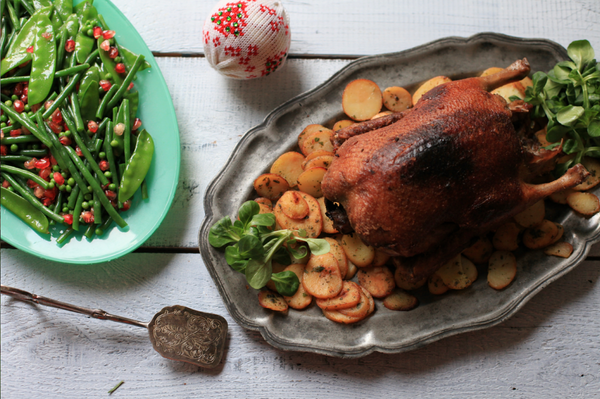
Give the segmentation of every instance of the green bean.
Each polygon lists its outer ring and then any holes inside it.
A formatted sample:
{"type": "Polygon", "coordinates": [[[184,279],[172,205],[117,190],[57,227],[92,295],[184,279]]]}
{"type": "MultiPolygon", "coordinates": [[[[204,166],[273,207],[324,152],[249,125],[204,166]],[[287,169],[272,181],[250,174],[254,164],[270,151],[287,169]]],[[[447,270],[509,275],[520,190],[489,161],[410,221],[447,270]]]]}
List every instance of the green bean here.
{"type": "Polygon", "coordinates": [[[0,79],[0,85],[4,85],[16,83],[29,81],[30,76],[28,75],[26,76],[20,76],[4,78],[0,79]]]}
{"type": "Polygon", "coordinates": [[[78,198],[79,192],[80,194],[80,189],[79,185],[76,185],[74,189],[72,191],[70,195],[67,203],[67,207],[70,209],[74,209],[76,202],[78,198]]]}
{"type": "Polygon", "coordinates": [[[95,49],[95,50],[91,52],[89,56],[85,59],[84,63],[86,63],[90,65],[92,65],[99,54],[99,50],[97,49],[95,49]]]}
{"type": "Polygon", "coordinates": [[[113,84],[101,101],[100,105],[96,114],[97,119],[103,118],[106,111],[107,106],[111,99],[117,91],[118,91],[119,87],[117,84],[113,84]]]}
{"type": "Polygon", "coordinates": [[[1,139],[0,138],[0,143],[10,145],[10,144],[31,143],[39,142],[40,141],[36,136],[30,135],[20,135],[22,136],[10,137],[5,137],[1,139]]]}
{"type": "Polygon", "coordinates": [[[75,91],[72,91],[70,96],[71,102],[71,108],[72,114],[75,120],[75,124],[77,132],[85,132],[85,127],[84,122],[81,116],[80,106],[77,94],[75,91]]]}
{"type": "Polygon", "coordinates": [[[25,162],[30,160],[32,158],[27,156],[19,155],[8,155],[4,156],[0,156],[0,162],[25,162]]]}
{"type": "Polygon", "coordinates": [[[125,126],[123,135],[124,143],[124,152],[125,162],[126,166],[129,163],[131,155],[131,132],[130,125],[129,100],[124,98],[121,105],[122,109],[124,118],[123,122],[125,126]]]}
{"type": "Polygon", "coordinates": [[[52,143],[43,131],[37,126],[28,118],[20,114],[10,107],[7,107],[4,103],[0,103],[0,109],[6,114],[14,120],[18,121],[22,126],[24,126],[45,145],[50,148],[54,145],[52,143]]]}
{"type": "Polygon", "coordinates": [[[67,33],[64,29],[60,35],[60,39],[58,44],[56,60],[56,69],[61,68],[64,60],[65,46],[65,45],[67,38],[67,33]]]}
{"type": "MultiPolygon", "coordinates": [[[[70,110],[66,108],[62,108],[63,120],[67,126],[68,130],[71,132],[77,132],[77,129],[74,123],[73,119],[75,119],[70,110]]],[[[82,134],[84,135],[79,136],[82,140],[89,151],[93,151],[93,145],[90,141],[86,133],[82,134]]]]}
{"type": "Polygon", "coordinates": [[[106,155],[106,158],[109,164],[109,169],[112,176],[111,181],[116,183],[117,189],[114,191],[118,193],[118,185],[119,179],[118,166],[114,157],[113,149],[110,143],[112,140],[113,131],[112,126],[112,122],[107,117],[107,122],[105,134],[104,147],[106,155]]]}
{"type": "Polygon", "coordinates": [[[6,134],[13,130],[17,129],[21,127],[18,123],[13,124],[15,125],[10,125],[5,127],[1,129],[2,133],[6,134]]]}
{"type": "Polygon", "coordinates": [[[65,195],[64,192],[60,191],[59,192],[56,198],[56,202],[54,208],[54,212],[58,214],[62,211],[62,208],[64,196],[65,195]]]}
{"type": "Polygon", "coordinates": [[[18,153],[21,155],[32,157],[43,157],[49,154],[47,149],[24,149],[26,150],[22,150],[18,153]]]}
{"type": "Polygon", "coordinates": [[[24,178],[29,179],[40,185],[42,188],[47,189],[49,188],[49,182],[41,178],[40,176],[25,169],[3,164],[0,164],[0,171],[11,174],[20,176],[24,178]]]}
{"type": "Polygon", "coordinates": [[[92,188],[92,190],[96,192],[98,196],[100,201],[109,214],[121,228],[127,227],[127,224],[114,208],[106,196],[104,192],[98,182],[93,177],[79,158],[73,149],[69,147],[64,147],[73,161],[77,166],[89,184],[92,188]]]}
{"type": "Polygon", "coordinates": [[[134,64],[123,81],[120,88],[115,94],[107,106],[110,108],[114,107],[124,94],[127,90],[130,83],[132,82],[133,78],[144,61],[145,57],[140,54],[136,59],[134,64]]]}
{"type": "Polygon", "coordinates": [[[84,194],[80,191],[77,197],[74,208],[73,213],[73,221],[72,228],[77,231],[79,230],[80,217],[82,210],[82,205],[84,198],[84,194]]]}
{"type": "Polygon", "coordinates": [[[96,193],[97,192],[93,192],[93,206],[94,220],[94,224],[101,224],[102,222],[102,206],[96,193]]]}
{"type": "Polygon", "coordinates": [[[142,199],[146,200],[147,199],[149,198],[147,186],[147,183],[144,179],[141,185],[141,189],[142,199]]]}
{"type": "MultiPolygon", "coordinates": [[[[7,24],[3,23],[2,24],[1,30],[0,45],[0,52],[1,56],[0,58],[4,58],[4,50],[6,46],[8,39],[8,31],[7,24]]],[[[4,5],[4,1],[2,1],[3,6],[4,5]]]]}
{"type": "MultiPolygon", "coordinates": [[[[77,131],[72,131],[72,134],[83,155],[89,163],[93,171],[99,175],[98,177],[103,185],[110,184],[108,180],[104,175],[93,156],[90,152],[88,148],[81,138],[77,131]]],[[[73,123],[69,120],[68,121],[68,116],[63,114],[63,119],[68,125],[73,123]]]]}
{"type": "Polygon", "coordinates": [[[73,76],[65,88],[57,98],[47,110],[43,114],[43,118],[45,119],[49,118],[52,114],[73,91],[74,94],[74,90],[81,76],[81,72],[74,75],[73,76]]]}
{"type": "Polygon", "coordinates": [[[57,244],[62,246],[67,240],[70,237],[74,230],[70,227],[69,226],[57,239],[57,244]]]}
{"type": "Polygon", "coordinates": [[[85,237],[91,240],[92,239],[95,232],[96,227],[94,223],[93,223],[89,225],[85,233],[84,234],[85,237]]]}
{"type": "Polygon", "coordinates": [[[70,67],[60,70],[55,73],[55,77],[61,77],[70,76],[83,71],[87,70],[90,66],[90,64],[85,63],[83,64],[70,67]]]}
{"type": "Polygon", "coordinates": [[[13,6],[10,2],[7,2],[6,7],[8,8],[9,20],[13,26],[13,30],[18,31],[20,28],[20,23],[16,13],[13,6]]]}
{"type": "Polygon", "coordinates": [[[48,217],[53,220],[60,223],[64,223],[64,219],[61,215],[57,214],[43,205],[36,197],[22,187],[9,173],[1,172],[2,177],[10,183],[14,188],[21,196],[27,200],[35,207],[43,213],[48,217]]]}
{"type": "Polygon", "coordinates": [[[30,15],[33,15],[35,11],[35,8],[30,4],[26,1],[24,0],[20,0],[21,5],[23,6],[30,15]]]}

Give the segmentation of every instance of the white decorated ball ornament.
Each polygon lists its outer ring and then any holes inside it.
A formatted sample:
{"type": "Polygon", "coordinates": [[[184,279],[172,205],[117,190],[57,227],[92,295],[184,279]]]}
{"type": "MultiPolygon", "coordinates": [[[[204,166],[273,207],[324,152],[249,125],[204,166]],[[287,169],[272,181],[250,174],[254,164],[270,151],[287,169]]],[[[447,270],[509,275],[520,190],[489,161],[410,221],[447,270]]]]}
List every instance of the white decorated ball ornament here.
{"type": "Polygon", "coordinates": [[[280,1],[272,0],[241,0],[237,1],[223,0],[217,3],[204,23],[203,32],[203,39],[205,56],[210,65],[221,74],[234,79],[251,79],[268,75],[281,67],[286,60],[290,44],[290,34],[288,17],[280,1]]]}

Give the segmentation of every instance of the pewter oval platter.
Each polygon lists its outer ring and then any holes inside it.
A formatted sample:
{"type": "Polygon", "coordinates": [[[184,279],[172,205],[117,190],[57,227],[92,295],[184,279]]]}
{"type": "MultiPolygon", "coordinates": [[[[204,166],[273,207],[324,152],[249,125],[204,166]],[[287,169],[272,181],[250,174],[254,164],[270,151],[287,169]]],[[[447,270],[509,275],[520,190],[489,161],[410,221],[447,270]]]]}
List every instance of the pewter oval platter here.
{"type": "Polygon", "coordinates": [[[260,332],[267,342],[279,349],[310,352],[345,358],[360,357],[373,352],[397,353],[418,348],[440,339],[460,333],[490,327],[507,319],[543,288],[577,266],[586,256],[592,244],[600,240],[600,214],[588,219],[576,215],[565,207],[550,208],[551,219],[564,225],[566,241],[573,244],[574,252],[568,259],[547,256],[540,251],[517,252],[518,270],[516,279],[503,291],[495,291],[487,285],[485,267],[479,269],[479,278],[470,288],[435,297],[424,289],[416,292],[421,304],[410,312],[395,312],[387,309],[376,299],[376,312],[368,318],[354,325],[337,324],[326,319],[314,304],[302,311],[291,310],[285,315],[262,308],[258,303],[256,290],[246,288],[245,277],[228,266],[222,252],[211,247],[208,242],[208,230],[218,220],[227,215],[234,217],[243,202],[253,198],[253,180],[265,172],[279,155],[296,147],[298,134],[306,125],[314,123],[330,126],[337,120],[342,119],[341,100],[344,87],[351,81],[358,78],[371,79],[381,87],[402,86],[412,92],[422,82],[434,76],[444,75],[457,79],[476,75],[491,66],[506,67],[519,58],[527,57],[534,71],[549,71],[557,62],[567,58],[566,50],[556,43],[539,39],[523,39],[489,33],[483,33],[467,38],[450,37],[405,51],[361,58],[349,64],[321,85],[283,104],[268,115],[263,123],[247,132],[237,145],[226,165],[207,189],[204,201],[206,215],[199,233],[199,247],[205,263],[232,317],[243,327],[260,332]]]}

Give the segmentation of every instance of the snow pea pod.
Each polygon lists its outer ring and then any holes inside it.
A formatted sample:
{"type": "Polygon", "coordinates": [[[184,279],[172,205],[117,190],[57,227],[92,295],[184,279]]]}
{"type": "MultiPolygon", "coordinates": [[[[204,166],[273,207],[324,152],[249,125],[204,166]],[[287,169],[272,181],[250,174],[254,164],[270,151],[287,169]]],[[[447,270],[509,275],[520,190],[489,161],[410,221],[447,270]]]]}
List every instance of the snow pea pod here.
{"type": "Polygon", "coordinates": [[[78,93],[78,97],[81,115],[84,121],[96,120],[96,114],[99,104],[99,86],[100,76],[98,67],[95,66],[88,69],[81,80],[78,93]]]}
{"type": "Polygon", "coordinates": [[[118,197],[118,202],[124,202],[133,196],[142,183],[150,167],[154,151],[154,143],[152,137],[144,128],[139,134],[137,139],[136,146],[122,176],[118,197]]]}
{"type": "Polygon", "coordinates": [[[81,30],[77,34],[75,40],[75,49],[74,54],[76,59],[79,63],[83,63],[88,56],[91,52],[93,48],[94,44],[94,39],[88,36],[81,30]]]}
{"type": "Polygon", "coordinates": [[[116,64],[113,58],[109,58],[109,52],[105,51],[100,48],[101,43],[105,40],[101,35],[97,40],[97,43],[99,51],[100,58],[103,64],[105,71],[109,73],[113,79],[113,82],[121,86],[123,82],[123,78],[120,74],[115,71],[116,64]]]}
{"type": "MultiPolygon", "coordinates": [[[[117,46],[119,53],[123,60],[123,62],[128,70],[132,67],[136,60],[139,55],[126,48],[117,43],[117,46]]],[[[148,61],[144,60],[138,71],[140,71],[152,67],[148,61]]]]}
{"type": "Polygon", "coordinates": [[[71,0],[55,0],[53,4],[55,9],[55,14],[59,15],[62,21],[66,22],[68,18],[72,15],[73,11],[73,1],[71,0]]]}
{"type": "MultiPolygon", "coordinates": [[[[36,34],[37,33],[36,24],[40,16],[44,16],[48,17],[52,11],[51,7],[43,8],[37,10],[21,28],[16,36],[10,45],[6,54],[6,58],[15,54],[26,53],[27,48],[33,45],[36,34]]],[[[4,75],[4,66],[2,69],[4,75]]]]}
{"type": "Polygon", "coordinates": [[[12,176],[6,173],[2,172],[0,174],[4,179],[8,181],[13,188],[25,199],[34,207],[40,211],[46,216],[55,221],[59,223],[64,223],[64,218],[60,215],[47,208],[32,194],[25,188],[26,186],[22,185],[12,176]]]}
{"type": "Polygon", "coordinates": [[[39,9],[43,8],[52,7],[52,2],[49,1],[51,0],[33,0],[33,5],[36,10],[39,9]]]}
{"type": "Polygon", "coordinates": [[[41,211],[36,208],[25,199],[3,187],[1,189],[1,204],[22,220],[32,228],[39,233],[48,234],[48,219],[41,211]]]}
{"type": "Polygon", "coordinates": [[[29,104],[36,104],[44,101],[50,92],[52,87],[56,65],[56,44],[54,31],[51,21],[45,16],[40,16],[36,24],[37,28],[37,33],[35,39],[29,85],[28,100],[29,104]]]}

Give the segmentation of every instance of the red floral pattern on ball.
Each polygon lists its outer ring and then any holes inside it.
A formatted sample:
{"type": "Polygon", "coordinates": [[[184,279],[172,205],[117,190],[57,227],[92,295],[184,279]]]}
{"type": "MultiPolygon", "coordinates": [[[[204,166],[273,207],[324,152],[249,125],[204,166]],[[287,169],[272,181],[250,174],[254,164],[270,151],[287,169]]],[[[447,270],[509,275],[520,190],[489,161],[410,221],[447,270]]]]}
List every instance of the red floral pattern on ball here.
{"type": "Polygon", "coordinates": [[[211,21],[216,25],[215,29],[225,36],[232,34],[236,36],[244,36],[244,29],[247,25],[248,14],[246,9],[249,1],[239,1],[237,2],[227,3],[225,7],[219,8],[217,12],[211,16],[211,21]]]}

